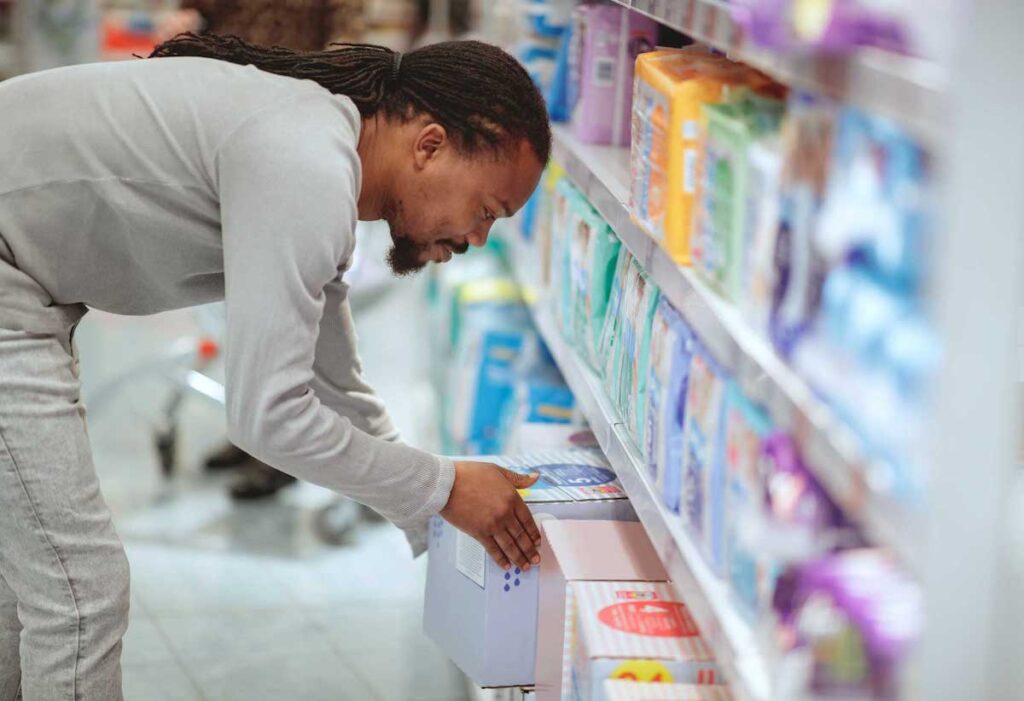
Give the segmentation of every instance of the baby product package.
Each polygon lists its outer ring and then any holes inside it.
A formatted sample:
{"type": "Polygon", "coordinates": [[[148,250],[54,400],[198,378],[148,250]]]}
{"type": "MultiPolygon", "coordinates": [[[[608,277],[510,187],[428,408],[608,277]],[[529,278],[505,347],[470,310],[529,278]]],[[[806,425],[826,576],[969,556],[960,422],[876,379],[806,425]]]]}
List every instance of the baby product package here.
{"type": "Polygon", "coordinates": [[[675,359],[682,351],[688,339],[689,332],[679,313],[667,298],[661,297],[652,321],[650,344],[651,357],[648,372],[645,440],[643,446],[643,455],[653,484],[661,484],[661,473],[665,465],[666,443],[670,427],[669,414],[665,411],[671,392],[672,366],[675,359]]]}
{"type": "Polygon", "coordinates": [[[610,329],[606,320],[605,337],[609,340],[608,347],[611,356],[606,360],[607,368],[604,378],[609,397],[614,405],[621,410],[624,405],[624,399],[622,395],[623,377],[626,373],[624,367],[629,356],[626,347],[627,339],[631,333],[633,318],[629,315],[638,313],[639,297],[642,292],[642,281],[643,271],[638,261],[629,254],[628,259],[619,261],[620,266],[617,270],[617,279],[620,287],[619,298],[616,303],[617,313],[610,329]]]}
{"type": "Polygon", "coordinates": [[[704,105],[702,114],[706,126],[703,133],[704,156],[698,183],[698,201],[695,213],[693,244],[694,266],[707,282],[727,299],[738,301],[745,272],[742,267],[744,259],[749,173],[749,150],[756,139],[777,132],[784,108],[784,102],[761,96],[748,88],[735,91],[728,101],[704,105]]]}
{"type": "Polygon", "coordinates": [[[599,348],[620,244],[619,240],[610,227],[586,201],[580,198],[572,203],[578,209],[571,221],[570,269],[572,282],[573,332],[572,338],[580,355],[596,370],[600,365],[599,348]]]}
{"type": "MultiPolygon", "coordinates": [[[[503,571],[478,542],[438,517],[432,519],[428,535],[429,558],[424,613],[424,632],[477,684],[485,687],[533,684],[536,647],[538,569],[503,571]]],[[[525,474],[540,472],[541,480],[519,493],[537,519],[543,513],[560,519],[593,519],[635,521],[636,516],[622,488],[603,456],[598,451],[568,451],[479,458],[525,474]]]]}
{"type": "Polygon", "coordinates": [[[768,337],[773,292],[775,287],[775,249],[780,217],[780,180],[782,160],[778,136],[770,136],[759,140],[752,145],[748,153],[748,184],[746,200],[747,214],[745,220],[745,231],[741,253],[740,294],[739,304],[744,315],[757,334],[768,337]]]}
{"type": "Polygon", "coordinates": [[[604,681],[605,694],[607,701],[732,701],[733,697],[727,686],[700,684],[695,685],[652,682],[639,682],[627,679],[604,681]]]}
{"type": "Polygon", "coordinates": [[[554,212],[557,184],[566,175],[563,167],[551,160],[544,172],[539,188],[542,192],[538,207],[534,237],[536,242],[536,249],[540,257],[539,281],[541,290],[546,291],[552,288],[553,247],[553,234],[554,212]]]}
{"type": "Polygon", "coordinates": [[[763,410],[750,402],[734,381],[730,381],[726,395],[725,424],[725,447],[722,456],[725,461],[726,487],[726,522],[725,547],[729,584],[742,612],[751,622],[759,619],[765,612],[763,607],[769,600],[774,587],[775,568],[770,559],[757,546],[757,531],[761,522],[760,517],[767,490],[764,477],[761,473],[761,455],[765,440],[771,431],[771,420],[763,410]]]}
{"type": "Polygon", "coordinates": [[[923,594],[920,586],[891,556],[878,549],[853,549],[827,555],[795,567],[786,573],[775,603],[782,632],[778,640],[785,641],[782,652],[797,662],[791,668],[804,670],[803,680],[793,680],[802,694],[820,698],[898,699],[901,695],[901,679],[922,631],[924,620],[923,594]]]}
{"type": "Polygon", "coordinates": [[[667,575],[642,526],[634,522],[552,520],[542,522],[540,586],[538,610],[538,640],[536,666],[536,686],[539,701],[573,701],[572,665],[575,654],[575,614],[571,582],[596,580],[664,582],[667,575]]]}
{"type": "Polygon", "coordinates": [[[552,309],[561,333],[568,338],[571,333],[571,289],[570,256],[570,229],[574,211],[573,204],[582,195],[568,178],[563,177],[556,183],[552,204],[550,262],[550,282],[549,295],[552,302],[552,309]]]}
{"type": "Polygon", "coordinates": [[[713,569],[720,575],[724,570],[724,534],[725,478],[722,454],[724,443],[722,434],[726,383],[727,379],[723,370],[704,346],[698,345],[692,359],[687,391],[681,473],[680,513],[685,527],[690,531],[713,569]]]}
{"type": "Polygon", "coordinates": [[[682,492],[682,470],[685,442],[687,399],[692,362],[697,345],[695,336],[680,316],[673,324],[678,327],[676,349],[671,359],[667,386],[665,390],[663,407],[660,412],[662,419],[661,437],[655,445],[657,459],[660,455],[661,462],[657,469],[657,489],[666,507],[675,514],[680,514],[680,500],[682,492]]]}
{"type": "Polygon", "coordinates": [[[633,74],[635,60],[640,53],[654,48],[657,38],[657,23],[651,19],[622,7],[610,4],[592,4],[579,7],[576,14],[582,52],[579,79],[579,94],[572,113],[572,128],[577,137],[587,143],[621,146],[628,146],[630,137],[633,74]]]}
{"type": "Polygon", "coordinates": [[[620,246],[615,266],[605,318],[604,328],[602,329],[599,355],[600,359],[598,370],[604,381],[604,385],[611,397],[611,377],[614,371],[616,355],[619,349],[618,338],[625,295],[625,289],[626,278],[631,267],[633,258],[625,246],[620,246]]]}
{"type": "Polygon", "coordinates": [[[718,102],[728,96],[730,87],[745,84],[762,85],[766,79],[749,69],[698,48],[688,48],[681,50],[662,50],[643,54],[637,58],[634,92],[631,152],[631,207],[638,222],[682,265],[691,264],[691,234],[700,158],[701,105],[718,102]]]}
{"type": "Polygon", "coordinates": [[[837,108],[831,100],[803,93],[792,93],[781,133],[783,160],[781,178],[780,219],[775,249],[775,286],[769,327],[772,341],[782,355],[788,358],[809,329],[818,311],[827,263],[814,239],[827,182],[837,108]]]}
{"type": "Polygon", "coordinates": [[[637,281],[639,287],[636,301],[635,314],[631,315],[631,323],[627,328],[627,336],[625,342],[625,350],[623,382],[620,399],[623,403],[623,416],[627,430],[638,445],[643,446],[645,442],[644,436],[646,403],[646,389],[649,370],[650,354],[650,337],[654,314],[660,297],[660,291],[646,274],[643,270],[637,281]]]}
{"type": "MultiPolygon", "coordinates": [[[[520,451],[510,446],[527,426],[538,424],[571,424],[576,416],[576,406],[575,399],[544,343],[538,336],[533,335],[525,342],[513,367],[514,379],[512,399],[504,406],[499,437],[503,454],[512,454],[520,451]]],[[[532,450],[541,449],[535,446],[532,450]]]]}
{"type": "Polygon", "coordinates": [[[572,678],[575,698],[585,701],[606,701],[604,682],[609,679],[633,678],[644,681],[658,680],[663,683],[713,684],[722,678],[710,648],[701,636],[685,604],[677,600],[672,588],[666,583],[611,582],[581,582],[571,583],[575,626],[575,647],[572,678]]]}

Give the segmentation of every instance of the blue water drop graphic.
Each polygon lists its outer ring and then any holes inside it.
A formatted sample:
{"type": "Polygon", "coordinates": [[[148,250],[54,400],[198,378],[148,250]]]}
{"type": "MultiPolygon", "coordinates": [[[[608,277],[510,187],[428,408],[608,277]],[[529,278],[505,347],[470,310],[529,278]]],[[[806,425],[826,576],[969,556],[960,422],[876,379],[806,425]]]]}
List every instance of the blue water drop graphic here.
{"type": "Polygon", "coordinates": [[[506,581],[510,580],[512,576],[510,573],[505,573],[504,577],[506,581]]]}
{"type": "Polygon", "coordinates": [[[521,571],[519,567],[515,568],[515,574],[517,575],[521,574],[521,571]]]}
{"type": "Polygon", "coordinates": [[[509,592],[510,590],[510,586],[507,584],[504,585],[504,590],[505,592],[509,592]]]}
{"type": "Polygon", "coordinates": [[[516,580],[515,578],[514,584],[517,588],[520,584],[520,580],[517,578],[516,580]]]}

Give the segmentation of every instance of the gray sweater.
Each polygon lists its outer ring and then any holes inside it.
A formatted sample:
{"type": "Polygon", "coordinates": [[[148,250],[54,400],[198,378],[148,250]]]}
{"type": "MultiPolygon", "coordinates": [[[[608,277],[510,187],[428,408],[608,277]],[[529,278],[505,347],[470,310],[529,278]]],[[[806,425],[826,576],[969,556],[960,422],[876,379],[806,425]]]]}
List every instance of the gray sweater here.
{"type": "MultiPolygon", "coordinates": [[[[200,58],[170,58],[77,66],[32,74],[0,83],[0,327],[56,333],[83,305],[119,314],[142,315],[224,299],[228,315],[225,345],[228,433],[234,443],[270,465],[363,502],[399,526],[420,533],[424,521],[445,506],[455,477],[452,461],[401,444],[381,402],[362,379],[343,277],[353,251],[361,168],[356,148],[362,122],[353,103],[310,82],[276,76],[251,68],[200,58]]],[[[414,550],[424,544],[413,535],[414,550]]]]}

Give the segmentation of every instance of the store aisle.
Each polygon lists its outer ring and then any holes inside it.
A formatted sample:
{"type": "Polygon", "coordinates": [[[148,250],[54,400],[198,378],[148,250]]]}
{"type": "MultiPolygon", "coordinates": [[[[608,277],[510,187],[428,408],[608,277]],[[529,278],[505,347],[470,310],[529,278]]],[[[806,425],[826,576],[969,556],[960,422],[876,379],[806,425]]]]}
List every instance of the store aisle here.
{"type": "MultiPolygon", "coordinates": [[[[100,479],[131,561],[133,585],[131,624],[124,644],[125,698],[139,700],[370,699],[381,701],[459,701],[465,697],[461,675],[420,632],[425,561],[412,562],[400,532],[384,524],[364,524],[346,547],[322,545],[312,530],[319,508],[333,501],[333,494],[309,485],[293,486],[266,504],[234,505],[224,493],[229,476],[212,477],[199,471],[199,458],[223,439],[223,410],[193,398],[185,408],[179,471],[169,482],[161,478],[153,447],[153,423],[167,392],[167,382],[149,375],[103,406],[90,406],[90,430],[100,479]]],[[[432,398],[426,376],[429,359],[407,349],[422,348],[424,281],[399,283],[396,291],[358,314],[357,322],[368,376],[384,397],[408,441],[433,448],[432,398]]],[[[86,403],[105,380],[164,349],[172,340],[195,331],[194,317],[188,312],[132,321],[93,312],[78,332],[86,403]]]]}

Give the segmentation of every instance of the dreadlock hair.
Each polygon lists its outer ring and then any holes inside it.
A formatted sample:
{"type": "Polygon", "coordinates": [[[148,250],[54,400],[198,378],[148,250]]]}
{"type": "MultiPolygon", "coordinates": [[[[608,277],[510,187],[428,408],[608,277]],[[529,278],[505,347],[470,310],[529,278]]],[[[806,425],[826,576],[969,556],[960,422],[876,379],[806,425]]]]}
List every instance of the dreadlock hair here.
{"type": "Polygon", "coordinates": [[[403,123],[425,113],[445,128],[457,149],[472,155],[486,149],[496,154],[509,151],[526,138],[540,162],[546,163],[550,154],[551,136],[544,100],[523,67],[512,56],[497,47],[478,41],[451,41],[428,45],[403,55],[381,46],[366,44],[332,44],[327,50],[306,52],[279,47],[258,47],[233,36],[201,35],[186,32],[156,47],[149,58],[184,56],[205,57],[254,67],[274,74],[315,81],[330,92],[351,98],[364,119],[378,114],[403,123]]]}

